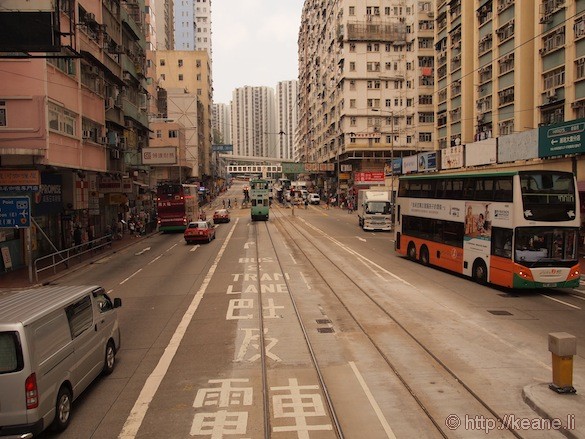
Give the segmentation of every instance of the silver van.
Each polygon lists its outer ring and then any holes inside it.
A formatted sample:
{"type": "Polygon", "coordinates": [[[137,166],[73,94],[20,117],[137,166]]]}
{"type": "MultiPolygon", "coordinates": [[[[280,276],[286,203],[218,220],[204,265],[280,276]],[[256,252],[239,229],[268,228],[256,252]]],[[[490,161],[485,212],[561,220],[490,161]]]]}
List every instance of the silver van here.
{"type": "Polygon", "coordinates": [[[121,299],[111,299],[100,286],[45,286],[37,288],[0,295],[0,438],[31,438],[49,427],[56,431],[63,431],[69,425],[72,403],[100,373],[110,374],[115,366],[115,356],[120,346],[120,332],[117,313],[117,308],[121,306],[121,299]]]}

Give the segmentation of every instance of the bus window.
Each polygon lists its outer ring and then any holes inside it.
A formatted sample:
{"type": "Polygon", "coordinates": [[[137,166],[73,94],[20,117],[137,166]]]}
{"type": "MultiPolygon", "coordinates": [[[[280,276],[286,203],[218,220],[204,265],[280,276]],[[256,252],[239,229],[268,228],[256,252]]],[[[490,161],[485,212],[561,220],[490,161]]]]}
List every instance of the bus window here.
{"type": "Polygon", "coordinates": [[[513,192],[512,177],[500,177],[495,180],[495,184],[494,201],[500,201],[513,202],[513,192]]]}
{"type": "Polygon", "coordinates": [[[512,240],[513,232],[511,229],[507,229],[494,227],[491,234],[491,242],[492,246],[491,253],[494,255],[507,258],[511,258],[512,254],[512,240]]]}

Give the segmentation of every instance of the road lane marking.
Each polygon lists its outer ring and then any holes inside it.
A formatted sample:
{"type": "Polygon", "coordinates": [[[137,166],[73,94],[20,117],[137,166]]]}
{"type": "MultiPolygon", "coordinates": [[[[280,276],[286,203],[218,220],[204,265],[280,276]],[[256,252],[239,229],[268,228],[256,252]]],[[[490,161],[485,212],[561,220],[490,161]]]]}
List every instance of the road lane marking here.
{"type": "Polygon", "coordinates": [[[139,252],[135,253],[135,256],[141,255],[145,253],[146,251],[150,251],[151,247],[147,247],[145,248],[139,252]]]}
{"type": "Polygon", "coordinates": [[[396,437],[387,421],[382,412],[378,404],[372,394],[361,374],[357,368],[354,362],[348,362],[353,371],[364,392],[376,414],[388,438],[392,438],[396,439],[396,437]]]}
{"type": "Polygon", "coordinates": [[[239,217],[235,222],[226,238],[206,276],[179,324],[168,345],[165,349],[157,365],[147,379],[118,437],[120,439],[128,439],[135,438],[146,415],[147,410],[168,370],[173,359],[179,347],[189,325],[206,291],[208,285],[229,242],[239,220],[239,217]]]}
{"type": "Polygon", "coordinates": [[[163,256],[162,254],[158,256],[147,264],[148,265],[149,265],[155,262],[163,256]]]}
{"type": "Polygon", "coordinates": [[[585,297],[573,294],[569,294],[573,297],[577,299],[585,301],[585,297]]]}
{"type": "Polygon", "coordinates": [[[188,251],[192,252],[196,251],[200,246],[198,243],[197,245],[193,247],[188,251]]]}
{"type": "Polygon", "coordinates": [[[357,239],[363,242],[367,242],[366,239],[362,238],[358,236],[355,236],[357,239]]]}
{"type": "Polygon", "coordinates": [[[300,275],[307,286],[307,289],[310,290],[311,290],[311,285],[310,287],[309,283],[302,272],[300,272],[300,275]]]}
{"type": "Polygon", "coordinates": [[[580,310],[581,308],[577,306],[571,304],[555,298],[544,294],[541,294],[541,296],[565,305],[580,310]]]}
{"type": "Polygon", "coordinates": [[[122,281],[121,281],[119,285],[121,285],[123,284],[133,277],[141,271],[142,271],[142,268],[138,270],[134,273],[122,281]]]}
{"type": "MultiPolygon", "coordinates": [[[[170,247],[170,248],[165,251],[165,253],[171,250],[179,244],[174,244],[174,245],[170,247]]],[[[179,241],[182,242],[182,241],[183,240],[179,241]]]]}

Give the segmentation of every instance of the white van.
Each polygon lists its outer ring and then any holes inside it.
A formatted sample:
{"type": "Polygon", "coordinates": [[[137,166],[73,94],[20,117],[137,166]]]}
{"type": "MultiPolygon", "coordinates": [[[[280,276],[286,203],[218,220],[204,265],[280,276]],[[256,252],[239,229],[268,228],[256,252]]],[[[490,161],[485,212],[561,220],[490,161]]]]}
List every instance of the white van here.
{"type": "Polygon", "coordinates": [[[121,307],[121,299],[111,300],[100,286],[45,286],[37,288],[0,295],[0,438],[31,438],[49,427],[56,431],[64,430],[69,424],[72,403],[101,372],[108,374],[114,370],[116,352],[120,346],[120,333],[116,308],[121,307]]]}

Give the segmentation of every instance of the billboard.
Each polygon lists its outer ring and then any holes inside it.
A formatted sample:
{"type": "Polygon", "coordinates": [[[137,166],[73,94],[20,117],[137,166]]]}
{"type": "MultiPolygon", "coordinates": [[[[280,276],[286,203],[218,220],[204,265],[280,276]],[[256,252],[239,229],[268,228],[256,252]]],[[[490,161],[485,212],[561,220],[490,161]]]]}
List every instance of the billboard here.
{"type": "Polygon", "coordinates": [[[170,165],[177,164],[177,156],[175,147],[158,147],[154,148],[142,148],[142,163],[146,165],[170,165]]]}
{"type": "Polygon", "coordinates": [[[498,163],[513,162],[519,160],[524,160],[533,159],[538,157],[538,129],[533,129],[528,131],[502,136],[498,137],[498,154],[497,159],[498,163]]]}
{"type": "Polygon", "coordinates": [[[480,141],[466,144],[465,149],[465,166],[471,166],[494,164],[497,162],[497,142],[495,137],[480,141]]]}
{"type": "Polygon", "coordinates": [[[458,145],[453,147],[449,147],[441,150],[441,169],[452,169],[459,168],[463,167],[464,158],[463,153],[464,150],[463,145],[458,145]]]}

